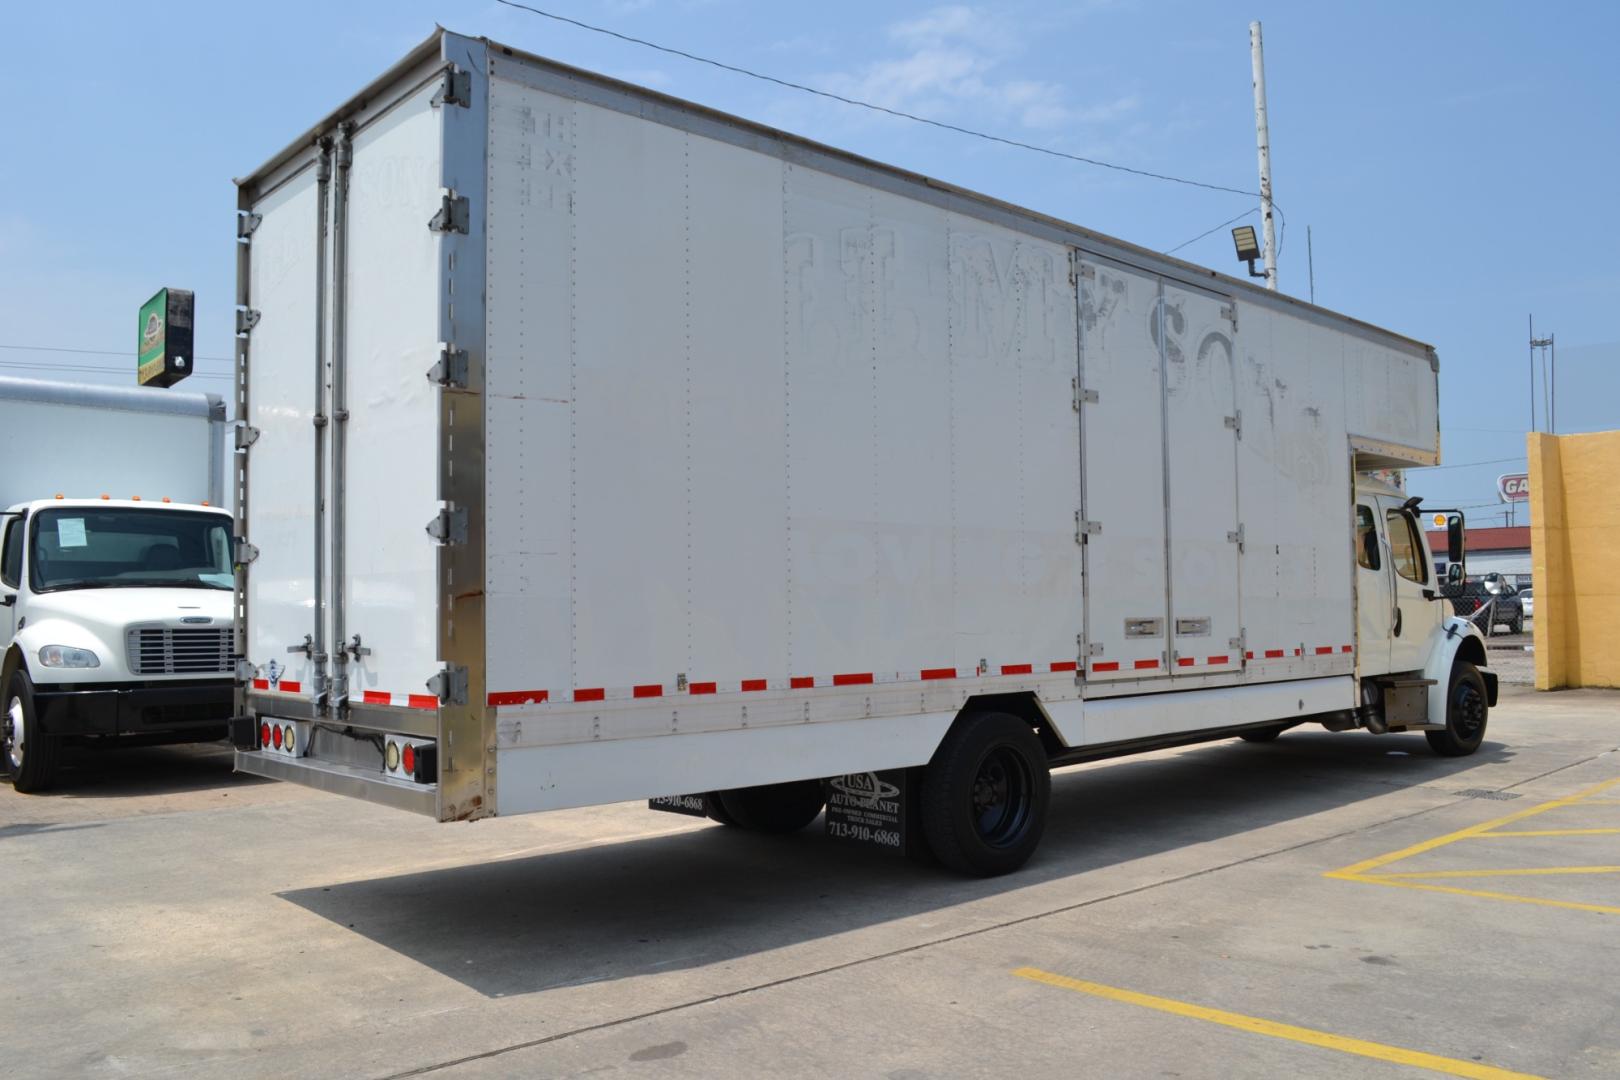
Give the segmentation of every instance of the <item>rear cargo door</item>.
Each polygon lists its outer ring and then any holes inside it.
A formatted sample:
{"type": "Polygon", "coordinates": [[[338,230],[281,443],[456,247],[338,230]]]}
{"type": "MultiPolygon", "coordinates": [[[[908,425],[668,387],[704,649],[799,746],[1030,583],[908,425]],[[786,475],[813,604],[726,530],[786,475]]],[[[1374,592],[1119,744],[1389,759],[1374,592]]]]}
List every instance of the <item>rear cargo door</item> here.
{"type": "Polygon", "coordinates": [[[1164,426],[1164,364],[1160,346],[1161,284],[1157,278],[1101,260],[1080,259],[1076,275],[1081,316],[1081,420],[1084,490],[1076,537],[1084,543],[1085,591],[1084,657],[1087,680],[1153,679],[1166,676],[1168,659],[1164,426]]]}
{"type": "Polygon", "coordinates": [[[440,254],[444,236],[461,236],[461,221],[448,215],[429,225],[445,204],[440,172],[443,107],[433,103],[441,84],[434,80],[353,134],[343,211],[344,273],[342,293],[333,295],[335,328],[343,337],[333,352],[334,442],[330,531],[334,562],[329,610],[334,651],[346,649],[348,699],[355,706],[434,709],[439,703],[424,685],[438,670],[437,549],[427,527],[438,518],[440,387],[427,376],[440,357],[440,254]]]}
{"type": "Polygon", "coordinates": [[[241,414],[248,440],[249,481],[244,493],[243,534],[258,552],[246,569],[246,657],[254,666],[253,690],[274,696],[262,706],[268,711],[289,706],[294,713],[315,694],[315,667],[310,651],[303,648],[315,633],[315,478],[319,373],[317,366],[318,280],[323,274],[322,206],[327,188],[313,154],[308,163],[254,200],[247,222],[255,222],[248,243],[248,308],[242,315],[247,341],[246,399],[241,414]]]}
{"type": "Polygon", "coordinates": [[[1234,308],[1222,297],[1166,280],[1161,311],[1164,364],[1169,529],[1171,672],[1179,677],[1239,670],[1243,665],[1240,614],[1239,552],[1244,538],[1238,518],[1237,449],[1241,418],[1237,415],[1234,374],[1234,308]]]}

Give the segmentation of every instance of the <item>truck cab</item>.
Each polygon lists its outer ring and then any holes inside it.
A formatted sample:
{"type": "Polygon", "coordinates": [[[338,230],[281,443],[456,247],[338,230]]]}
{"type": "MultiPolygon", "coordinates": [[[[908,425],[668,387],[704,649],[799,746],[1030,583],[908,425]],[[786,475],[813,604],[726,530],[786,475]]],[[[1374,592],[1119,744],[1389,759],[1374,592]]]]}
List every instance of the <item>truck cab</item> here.
{"type": "Polygon", "coordinates": [[[0,513],[0,681],[6,709],[0,723],[0,754],[17,791],[44,791],[55,779],[62,743],[71,737],[107,743],[187,741],[222,737],[232,709],[234,681],[232,515],[207,505],[130,500],[57,498],[13,504],[0,513]]]}
{"type": "Polygon", "coordinates": [[[1497,677],[1488,668],[1483,634],[1472,621],[1454,615],[1451,598],[1461,593],[1466,578],[1463,516],[1457,511],[1420,511],[1420,502],[1371,474],[1360,474],[1354,489],[1354,538],[1357,650],[1362,724],[1375,731],[1424,730],[1436,751],[1446,754],[1470,753],[1484,736],[1485,710],[1497,701],[1497,677]],[[1424,522],[1439,521],[1448,529],[1449,558],[1443,580],[1435,571],[1424,536],[1424,522]]]}

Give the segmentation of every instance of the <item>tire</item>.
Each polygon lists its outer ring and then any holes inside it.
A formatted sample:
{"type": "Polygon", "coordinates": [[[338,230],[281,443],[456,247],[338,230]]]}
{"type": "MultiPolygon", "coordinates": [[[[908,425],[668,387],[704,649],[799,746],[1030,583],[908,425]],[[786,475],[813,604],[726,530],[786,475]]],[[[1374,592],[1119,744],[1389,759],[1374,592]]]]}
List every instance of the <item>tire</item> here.
{"type": "Polygon", "coordinates": [[[705,811],[709,819],[726,826],[734,827],[738,826],[738,822],[725,809],[721,802],[718,792],[711,792],[704,796],[705,811]]]}
{"type": "Polygon", "coordinates": [[[716,792],[715,799],[724,818],[716,816],[716,820],[752,831],[770,834],[784,834],[799,831],[814,821],[825,805],[825,795],[819,780],[807,780],[716,792]]]}
{"type": "Polygon", "coordinates": [[[984,877],[1006,874],[1021,867],[1036,850],[1044,830],[1050,797],[1050,775],[1044,747],[1027,722],[1005,713],[983,713],[962,717],[948,734],[923,772],[920,795],[920,825],[931,851],[944,866],[961,874],[984,877]]]}
{"type": "Polygon", "coordinates": [[[1281,727],[1272,727],[1268,728],[1254,729],[1244,731],[1239,733],[1239,737],[1246,742],[1256,744],[1261,744],[1273,742],[1282,734],[1285,729],[1281,727]]]}
{"type": "Polygon", "coordinates": [[[1522,616],[1509,624],[1510,632],[1515,635],[1523,634],[1524,622],[1522,616]]]}
{"type": "Polygon", "coordinates": [[[1459,660],[1453,664],[1446,701],[1446,726],[1444,730],[1424,732],[1432,750],[1442,756],[1453,757],[1466,756],[1475,752],[1483,741],[1488,719],[1488,701],[1484,680],[1473,663],[1459,660]]]}
{"type": "Polygon", "coordinates": [[[61,739],[39,733],[34,706],[32,682],[26,671],[19,668],[12,676],[5,699],[5,715],[0,721],[0,761],[9,773],[14,789],[21,793],[37,793],[49,789],[55,780],[61,749],[61,739]]]}

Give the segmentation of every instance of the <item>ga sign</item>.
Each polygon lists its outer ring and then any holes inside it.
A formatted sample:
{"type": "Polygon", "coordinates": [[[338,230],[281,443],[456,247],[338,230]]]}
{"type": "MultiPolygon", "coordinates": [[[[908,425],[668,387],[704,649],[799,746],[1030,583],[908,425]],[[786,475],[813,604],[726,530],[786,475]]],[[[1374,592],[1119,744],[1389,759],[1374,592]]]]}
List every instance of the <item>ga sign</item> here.
{"type": "Polygon", "coordinates": [[[1501,501],[1505,502],[1526,501],[1529,496],[1529,479],[1528,474],[1505,474],[1498,478],[1498,488],[1501,501]]]}

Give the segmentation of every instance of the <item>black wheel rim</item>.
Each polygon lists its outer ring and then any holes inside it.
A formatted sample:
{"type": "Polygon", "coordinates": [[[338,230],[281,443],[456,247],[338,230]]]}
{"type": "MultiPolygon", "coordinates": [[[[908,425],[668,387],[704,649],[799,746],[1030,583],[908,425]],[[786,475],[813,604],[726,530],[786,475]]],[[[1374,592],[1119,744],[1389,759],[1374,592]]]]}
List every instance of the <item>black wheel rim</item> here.
{"type": "Polygon", "coordinates": [[[1467,679],[1458,683],[1453,690],[1451,706],[1451,722],[1458,739],[1466,741],[1476,738],[1483,730],[1486,714],[1485,700],[1478,687],[1467,679]]]}
{"type": "Polygon", "coordinates": [[[1023,756],[1009,747],[998,747],[987,753],[980,763],[970,791],[972,821],[976,832],[983,842],[994,848],[1003,848],[1016,844],[1025,831],[1031,816],[1034,791],[1034,776],[1023,756]]]}

